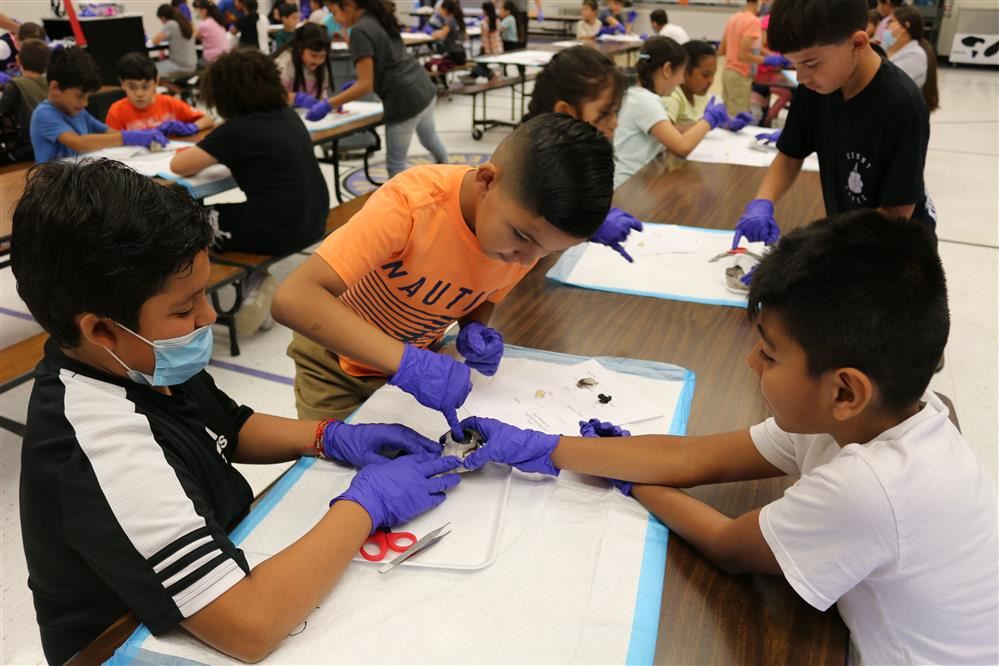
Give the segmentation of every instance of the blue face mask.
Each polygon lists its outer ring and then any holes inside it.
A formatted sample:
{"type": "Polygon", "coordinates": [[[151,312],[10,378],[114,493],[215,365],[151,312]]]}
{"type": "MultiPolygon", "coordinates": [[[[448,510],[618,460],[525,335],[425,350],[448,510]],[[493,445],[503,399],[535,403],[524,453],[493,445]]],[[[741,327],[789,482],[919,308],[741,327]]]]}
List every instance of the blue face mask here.
{"type": "Polygon", "coordinates": [[[896,39],[893,33],[889,29],[885,29],[882,36],[881,42],[881,46],[886,50],[890,49],[895,43],[896,39]]]}
{"type": "Polygon", "coordinates": [[[116,354],[105,348],[108,353],[126,369],[128,377],[136,383],[149,386],[170,386],[182,384],[206,367],[210,359],[213,346],[213,334],[211,325],[199,328],[186,335],[175,338],[151,341],[116,322],[118,326],[153,347],[155,356],[155,368],[152,376],[130,368],[116,354]]]}

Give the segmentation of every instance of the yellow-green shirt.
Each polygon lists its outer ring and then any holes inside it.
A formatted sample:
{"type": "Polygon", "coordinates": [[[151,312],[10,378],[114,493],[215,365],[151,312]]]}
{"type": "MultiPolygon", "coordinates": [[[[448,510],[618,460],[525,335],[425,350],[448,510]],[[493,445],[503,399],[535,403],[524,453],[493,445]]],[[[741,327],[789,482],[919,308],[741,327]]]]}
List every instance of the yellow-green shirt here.
{"type": "Polygon", "coordinates": [[[708,96],[694,96],[694,101],[692,105],[679,85],[670,95],[662,98],[669,118],[675,124],[691,124],[699,121],[702,117],[709,98],[708,96]]]}

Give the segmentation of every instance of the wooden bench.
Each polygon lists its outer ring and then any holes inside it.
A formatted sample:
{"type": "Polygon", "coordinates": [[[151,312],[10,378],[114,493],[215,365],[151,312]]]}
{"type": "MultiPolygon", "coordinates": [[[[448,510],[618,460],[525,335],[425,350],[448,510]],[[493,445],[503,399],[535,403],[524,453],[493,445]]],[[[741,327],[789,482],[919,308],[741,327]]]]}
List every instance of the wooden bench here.
{"type": "Polygon", "coordinates": [[[495,127],[517,127],[524,113],[524,100],[526,96],[525,84],[538,76],[534,73],[528,74],[522,71],[518,76],[500,76],[486,83],[469,85],[452,90],[453,95],[472,96],[472,112],[471,135],[474,140],[481,140],[485,131],[495,127]],[[511,121],[487,118],[487,96],[488,92],[508,88],[511,92],[511,121]],[[519,85],[521,94],[520,117],[516,116],[516,93],[519,85]],[[478,118],[477,107],[478,95],[482,95],[482,117],[478,118]]]}

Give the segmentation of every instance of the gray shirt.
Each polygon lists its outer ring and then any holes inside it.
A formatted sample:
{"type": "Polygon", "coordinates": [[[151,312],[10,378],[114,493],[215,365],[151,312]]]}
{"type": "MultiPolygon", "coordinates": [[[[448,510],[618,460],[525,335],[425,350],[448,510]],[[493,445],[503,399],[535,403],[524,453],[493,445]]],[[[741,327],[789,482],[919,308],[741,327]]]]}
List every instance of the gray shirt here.
{"type": "Polygon", "coordinates": [[[446,20],[445,25],[449,27],[449,31],[444,40],[445,51],[449,54],[456,53],[464,53],[465,29],[463,25],[459,25],[457,21],[453,16],[446,20]]]}
{"type": "Polygon", "coordinates": [[[918,87],[922,88],[926,81],[928,65],[928,61],[926,53],[918,41],[913,40],[909,42],[895,53],[889,57],[889,60],[911,77],[918,87]]]}
{"type": "Polygon", "coordinates": [[[350,38],[350,50],[354,61],[367,57],[373,58],[374,70],[374,91],[382,100],[384,107],[384,119],[386,124],[399,123],[415,116],[425,109],[436,96],[436,88],[425,71],[412,56],[407,53],[400,37],[391,37],[374,17],[365,12],[352,28],[350,38]]]}
{"type": "Polygon", "coordinates": [[[169,20],[164,24],[163,31],[169,41],[169,60],[181,68],[192,71],[196,69],[198,61],[193,30],[190,39],[185,39],[178,23],[174,20],[169,20]]]}

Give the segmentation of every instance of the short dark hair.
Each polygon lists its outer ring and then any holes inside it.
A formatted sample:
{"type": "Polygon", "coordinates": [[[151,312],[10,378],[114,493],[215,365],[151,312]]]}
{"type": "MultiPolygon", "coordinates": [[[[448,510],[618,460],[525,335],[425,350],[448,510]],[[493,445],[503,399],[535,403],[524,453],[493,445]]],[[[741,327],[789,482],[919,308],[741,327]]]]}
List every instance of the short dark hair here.
{"type": "Polygon", "coordinates": [[[17,33],[17,39],[20,42],[30,39],[38,39],[44,41],[48,38],[44,29],[44,28],[36,23],[30,22],[25,22],[19,26],[17,33]]]}
{"type": "Polygon", "coordinates": [[[102,81],[101,72],[94,58],[81,47],[73,47],[55,49],[50,55],[47,73],[47,79],[49,83],[56,82],[60,89],[80,88],[83,92],[90,93],[97,91],[101,87],[102,81]]]}
{"type": "Polygon", "coordinates": [[[568,234],[581,239],[590,237],[604,220],[609,210],[613,193],[614,162],[612,145],[594,126],[565,114],[547,113],[521,123],[498,147],[494,159],[504,167],[504,185],[521,206],[545,218],[551,225],[568,234]]]}
{"type": "Polygon", "coordinates": [[[123,81],[127,80],[144,81],[148,80],[153,81],[157,80],[158,75],[156,67],[146,53],[127,53],[120,59],[118,67],[118,78],[123,81]]]}
{"type": "Polygon", "coordinates": [[[50,50],[48,46],[44,41],[32,38],[21,42],[20,49],[18,53],[22,68],[27,71],[40,74],[44,74],[47,69],[50,56],[50,50]]]}
{"type": "Polygon", "coordinates": [[[772,6],[767,34],[768,47],[779,53],[793,53],[814,47],[841,43],[858,31],[866,31],[868,9],[866,0],[775,0],[772,6]]]}
{"type": "Polygon", "coordinates": [[[553,111],[557,101],[563,101],[578,109],[585,102],[598,98],[609,86],[613,91],[616,108],[620,108],[627,86],[625,76],[610,57],[593,48],[581,45],[561,50],[555,54],[537,77],[525,120],[553,111]]]}
{"type": "Polygon", "coordinates": [[[699,65],[701,60],[706,57],[717,57],[717,53],[713,45],[707,41],[699,40],[690,40],[682,45],[688,56],[688,60],[687,64],[688,68],[695,68],[699,65]]]}
{"type": "Polygon", "coordinates": [[[895,410],[912,405],[925,391],[946,345],[950,327],[946,283],[933,232],[921,223],[889,219],[874,210],[859,210],[823,219],[784,235],[755,269],[749,294],[749,318],[754,321],[762,309],[775,311],[790,336],[803,348],[808,360],[808,371],[813,377],[840,367],[853,367],[865,373],[876,384],[884,407],[895,410]]]}
{"type": "Polygon", "coordinates": [[[671,38],[657,35],[645,41],[639,54],[635,69],[640,84],[645,88],[654,92],[654,73],[663,67],[666,63],[670,63],[674,70],[685,65],[688,60],[688,55],[681,45],[671,38]]]}
{"type": "Polygon", "coordinates": [[[246,14],[250,15],[257,14],[259,6],[257,0],[240,0],[240,1],[244,8],[246,14]]]}
{"type": "Polygon", "coordinates": [[[599,6],[596,0],[583,0],[582,5],[589,7],[594,11],[599,11],[599,6]]]}
{"type": "Polygon", "coordinates": [[[656,9],[651,12],[650,17],[650,21],[657,24],[662,25],[668,25],[668,16],[665,10],[660,9],[656,9]]]}
{"type": "Polygon", "coordinates": [[[300,11],[299,7],[293,4],[289,3],[283,3],[277,7],[278,15],[282,18],[287,18],[300,11]]]}
{"type": "Polygon", "coordinates": [[[82,160],[79,164],[56,161],[35,165],[29,172],[25,189],[14,211],[11,246],[11,264],[18,292],[35,319],[62,347],[76,347],[80,341],[80,331],[75,318],[83,312],[108,317],[137,331],[140,308],[149,298],[161,291],[170,277],[188,268],[198,253],[208,247],[214,235],[206,213],[181,186],[161,186],[119,162],[107,160],[82,160]]]}
{"type": "Polygon", "coordinates": [[[288,103],[287,94],[281,82],[277,67],[273,60],[256,48],[240,48],[222,55],[208,66],[201,79],[201,89],[206,105],[215,108],[224,119],[261,111],[272,111],[286,107],[288,103]]]}

